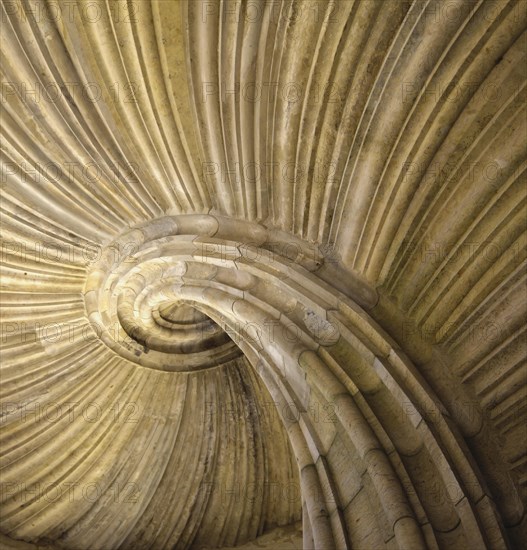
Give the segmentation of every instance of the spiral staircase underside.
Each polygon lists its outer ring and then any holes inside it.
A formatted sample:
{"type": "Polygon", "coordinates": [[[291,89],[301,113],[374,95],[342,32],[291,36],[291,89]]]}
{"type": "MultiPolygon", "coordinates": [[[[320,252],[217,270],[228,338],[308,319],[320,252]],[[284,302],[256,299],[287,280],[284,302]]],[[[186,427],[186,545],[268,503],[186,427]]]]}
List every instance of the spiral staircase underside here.
{"type": "Polygon", "coordinates": [[[522,0],[303,0],[263,1],[153,0],[4,0],[2,4],[2,187],[0,547],[81,550],[260,547],[299,548],[519,548],[527,536],[525,505],[527,500],[526,163],[527,8],[522,0]]]}

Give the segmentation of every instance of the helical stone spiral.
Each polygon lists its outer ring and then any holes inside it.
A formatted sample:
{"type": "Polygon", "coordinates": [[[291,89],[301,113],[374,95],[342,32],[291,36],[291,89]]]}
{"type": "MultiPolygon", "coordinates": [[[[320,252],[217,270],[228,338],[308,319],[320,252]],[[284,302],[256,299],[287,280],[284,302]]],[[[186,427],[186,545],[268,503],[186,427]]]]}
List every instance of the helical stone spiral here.
{"type": "Polygon", "coordinates": [[[326,319],[326,311],[317,298],[306,298],[298,281],[321,267],[324,259],[318,247],[265,228],[261,225],[208,215],[181,215],[165,217],[129,230],[101,250],[91,265],[84,291],[86,311],[95,334],[116,353],[145,367],[168,371],[195,371],[220,365],[239,355],[244,347],[261,350],[265,340],[274,345],[277,339],[311,342],[312,347],[322,343],[335,343],[339,330],[326,319]]]}
{"type": "MultiPolygon", "coordinates": [[[[425,546],[423,522],[440,520],[444,515],[458,513],[447,500],[440,509],[425,508],[427,495],[417,484],[412,492],[400,482],[400,465],[393,463],[382,442],[384,434],[406,433],[400,452],[413,456],[418,448],[430,459],[433,482],[470,502],[481,502],[485,486],[470,467],[470,460],[439,401],[399,346],[366,312],[376,306],[376,291],[341,267],[339,262],[314,245],[258,223],[205,214],[169,216],[130,229],[114,242],[108,243],[91,265],[84,292],[86,312],[96,335],[113,351],[143,367],[167,371],[191,372],[220,366],[242,353],[263,381],[281,417],[298,464],[304,511],[304,528],[319,549],[335,547],[335,540],[345,540],[346,527],[340,514],[330,512],[339,498],[333,480],[337,458],[330,451],[335,433],[356,448],[356,457],[367,471],[399,548],[421,548],[425,546]],[[334,427],[328,433],[328,427],[309,416],[312,405],[319,400],[332,406],[334,427]],[[371,406],[361,396],[370,397],[371,406]],[[439,434],[443,445],[436,445],[439,434]]],[[[491,535],[499,529],[490,511],[467,506],[458,512],[463,525],[474,525],[485,512],[491,535]]]]}

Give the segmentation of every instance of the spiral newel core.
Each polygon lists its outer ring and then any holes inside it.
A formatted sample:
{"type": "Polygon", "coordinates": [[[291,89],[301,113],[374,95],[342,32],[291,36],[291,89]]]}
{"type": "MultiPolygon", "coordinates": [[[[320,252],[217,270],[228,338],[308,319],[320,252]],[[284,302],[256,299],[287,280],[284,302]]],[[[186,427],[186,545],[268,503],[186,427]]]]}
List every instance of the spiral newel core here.
{"type": "Polygon", "coordinates": [[[260,224],[210,214],[167,216],[132,229],[105,247],[89,271],[84,291],[86,313],[97,336],[114,352],[144,368],[188,373],[225,365],[234,358],[244,356],[266,386],[282,419],[299,469],[303,505],[304,543],[306,548],[350,547],[350,526],[358,513],[362,517],[377,501],[385,531],[372,535],[371,544],[394,542],[398,548],[436,547],[444,529],[462,529],[466,541],[477,534],[479,546],[503,542],[502,527],[490,501],[485,499],[486,488],[445,409],[396,342],[366,313],[378,303],[375,290],[325,257],[317,246],[260,224]],[[429,486],[436,486],[445,497],[439,504],[430,502],[429,486]],[[329,423],[320,423],[320,408],[332,411],[329,423]],[[366,480],[353,491],[353,475],[366,480]],[[368,491],[367,502],[360,497],[361,490],[368,491]],[[482,525],[481,531],[474,531],[474,525],[482,525]]]}

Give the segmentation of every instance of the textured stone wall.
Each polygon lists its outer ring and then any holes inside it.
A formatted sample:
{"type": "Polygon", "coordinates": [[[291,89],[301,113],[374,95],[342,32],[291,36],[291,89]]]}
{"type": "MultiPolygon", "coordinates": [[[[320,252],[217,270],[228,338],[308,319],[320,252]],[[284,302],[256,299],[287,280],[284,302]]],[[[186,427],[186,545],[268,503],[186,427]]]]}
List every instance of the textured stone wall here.
{"type": "Polygon", "coordinates": [[[527,12],[523,0],[359,0],[213,1],[201,0],[104,1],[4,0],[0,5],[2,24],[2,194],[0,547],[77,549],[208,548],[299,543],[294,526],[302,521],[303,548],[517,548],[526,537],[526,241],[527,197],[525,179],[527,12]]]}

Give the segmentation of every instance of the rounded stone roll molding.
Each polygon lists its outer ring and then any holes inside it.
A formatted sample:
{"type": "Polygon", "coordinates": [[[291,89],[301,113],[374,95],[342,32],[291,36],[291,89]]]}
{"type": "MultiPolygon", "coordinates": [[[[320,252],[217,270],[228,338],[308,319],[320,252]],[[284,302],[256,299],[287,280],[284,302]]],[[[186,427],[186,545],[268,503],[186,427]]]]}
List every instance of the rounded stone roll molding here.
{"type": "Polygon", "coordinates": [[[339,280],[339,266],[333,263],[329,272],[317,247],[259,224],[213,215],[181,215],[165,217],[129,230],[105,248],[89,270],[84,292],[86,313],[100,339],[119,355],[151,370],[190,372],[221,366],[241,352],[263,381],[280,415],[299,467],[306,540],[312,540],[315,548],[349,547],[349,523],[357,493],[350,489],[356,483],[341,477],[355,475],[368,478],[364,486],[382,518],[383,532],[374,536],[375,544],[394,538],[398,548],[435,547],[443,530],[456,529],[459,540],[474,539],[476,547],[483,547],[489,540],[498,547],[504,542],[501,524],[486,496],[485,482],[473,467],[470,455],[442,403],[394,340],[365,311],[376,304],[376,292],[350,274],[339,280]],[[438,506],[430,506],[428,490],[418,484],[425,467],[427,479],[448,496],[438,506]],[[332,411],[331,425],[319,423],[313,415],[315,402],[332,411]],[[339,466],[343,456],[347,456],[345,469],[339,466]],[[412,462],[419,455],[419,468],[412,462]],[[472,528],[481,523],[480,532],[472,528]]]}

